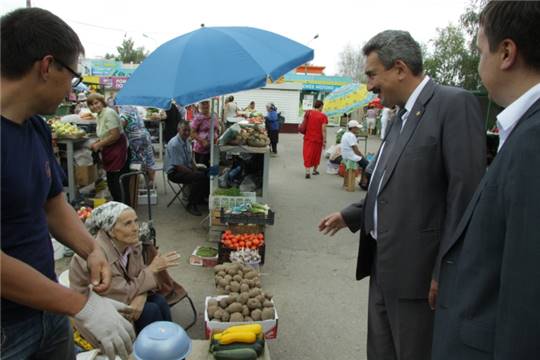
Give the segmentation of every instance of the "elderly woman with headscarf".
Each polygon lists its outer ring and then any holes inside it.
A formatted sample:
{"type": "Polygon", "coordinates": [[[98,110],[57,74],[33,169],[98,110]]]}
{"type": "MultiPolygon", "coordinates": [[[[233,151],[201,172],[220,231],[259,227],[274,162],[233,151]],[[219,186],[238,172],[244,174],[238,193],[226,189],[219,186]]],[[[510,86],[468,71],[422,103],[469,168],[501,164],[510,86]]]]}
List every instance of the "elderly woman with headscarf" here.
{"type": "MultiPolygon", "coordinates": [[[[120,176],[129,171],[128,152],[128,144],[127,139],[124,133],[120,118],[114,109],[107,106],[104,96],[98,93],[93,93],[87,96],[87,103],[90,109],[93,113],[97,113],[96,122],[96,134],[99,138],[91,146],[91,150],[95,152],[101,152],[101,158],[107,177],[107,184],[113,200],[118,201],[129,201],[122,199],[120,180],[120,176]]],[[[123,185],[125,193],[129,193],[128,183],[126,180],[123,185]]]]}
{"type": "MultiPolygon", "coordinates": [[[[171,314],[169,306],[165,298],[156,292],[160,288],[156,277],[159,272],[172,266],[176,266],[179,255],[173,251],[162,255],[158,254],[147,267],[143,262],[142,245],[139,240],[139,226],[136,212],[130,207],[120,202],[109,202],[93,210],[91,216],[86,222],[90,232],[96,235],[96,240],[106,256],[111,269],[111,286],[101,295],[129,305],[133,310],[130,320],[134,321],[134,326],[137,333],[141,331],[146,325],[156,321],[171,321],[171,314]]],[[[89,291],[90,278],[86,261],[76,254],[71,261],[69,274],[70,288],[85,294],[89,291]]],[[[75,323],[76,326],[84,337],[94,345],[94,339],[75,323]]]]}
{"type": "Polygon", "coordinates": [[[154,153],[150,134],[146,128],[142,117],[135,106],[119,106],[120,118],[129,142],[130,156],[130,162],[133,164],[141,164],[148,175],[150,186],[152,186],[154,181],[155,171],[154,169],[155,163],[154,153]]]}

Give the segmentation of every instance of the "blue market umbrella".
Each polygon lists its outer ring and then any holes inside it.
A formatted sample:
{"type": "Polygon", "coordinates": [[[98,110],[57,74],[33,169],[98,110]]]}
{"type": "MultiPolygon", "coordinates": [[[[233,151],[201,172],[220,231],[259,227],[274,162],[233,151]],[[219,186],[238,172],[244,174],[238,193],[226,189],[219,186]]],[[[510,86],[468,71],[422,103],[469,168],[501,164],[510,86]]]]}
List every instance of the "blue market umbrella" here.
{"type": "Polygon", "coordinates": [[[215,96],[264,86],[268,78],[275,80],[287,72],[312,59],[314,54],[312,49],[285,37],[265,30],[247,27],[202,27],[202,28],[178,37],[163,44],[150,54],[134,72],[116,97],[117,104],[151,106],[161,108],[169,108],[173,99],[182,106],[215,96]]]}

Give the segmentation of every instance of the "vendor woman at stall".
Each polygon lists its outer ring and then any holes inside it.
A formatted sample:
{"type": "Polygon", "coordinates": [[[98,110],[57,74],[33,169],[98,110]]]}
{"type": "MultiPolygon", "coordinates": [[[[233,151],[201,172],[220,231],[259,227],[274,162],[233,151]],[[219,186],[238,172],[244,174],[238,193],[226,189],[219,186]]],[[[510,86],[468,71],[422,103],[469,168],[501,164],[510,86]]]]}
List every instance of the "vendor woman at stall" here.
{"type": "Polygon", "coordinates": [[[210,114],[210,102],[206,100],[199,103],[199,113],[196,114],[191,124],[191,136],[194,140],[193,147],[193,151],[196,163],[203,164],[209,167],[210,165],[210,141],[214,141],[219,137],[219,124],[216,116],[210,114]],[[211,122],[211,115],[214,120],[214,138],[211,140],[210,134],[211,122]]]}
{"type": "MultiPolygon", "coordinates": [[[[93,93],[87,96],[87,103],[92,112],[97,113],[96,124],[96,133],[99,139],[91,145],[91,149],[96,152],[101,152],[101,157],[104,168],[106,172],[108,188],[114,201],[124,201],[122,198],[120,184],[119,180],[121,175],[129,171],[128,154],[128,144],[119,115],[111,108],[107,106],[104,96],[98,93],[93,93]]],[[[124,184],[124,193],[129,195],[129,188],[127,180],[124,184]]]]}

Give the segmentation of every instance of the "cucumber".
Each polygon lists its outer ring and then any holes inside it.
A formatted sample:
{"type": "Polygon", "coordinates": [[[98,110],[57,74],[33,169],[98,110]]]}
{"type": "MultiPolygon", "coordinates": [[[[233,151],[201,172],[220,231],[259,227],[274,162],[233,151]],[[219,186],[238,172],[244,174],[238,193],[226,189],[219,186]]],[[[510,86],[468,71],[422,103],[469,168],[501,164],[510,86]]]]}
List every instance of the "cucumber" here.
{"type": "Polygon", "coordinates": [[[214,358],[217,360],[256,360],[258,356],[255,350],[251,349],[232,349],[230,350],[225,350],[214,352],[214,358]]]}
{"type": "Polygon", "coordinates": [[[218,343],[215,343],[211,345],[211,347],[210,351],[213,352],[217,352],[226,350],[241,349],[254,349],[258,356],[260,356],[264,351],[264,341],[258,340],[255,343],[251,344],[238,343],[234,343],[226,345],[222,345],[218,343]]]}

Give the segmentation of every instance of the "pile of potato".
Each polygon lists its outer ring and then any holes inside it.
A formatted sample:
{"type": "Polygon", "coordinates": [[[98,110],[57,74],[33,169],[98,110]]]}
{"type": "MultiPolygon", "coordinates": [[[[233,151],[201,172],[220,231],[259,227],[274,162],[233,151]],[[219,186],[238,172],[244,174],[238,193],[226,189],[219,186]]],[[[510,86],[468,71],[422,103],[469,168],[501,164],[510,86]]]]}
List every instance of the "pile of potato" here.
{"type": "Polygon", "coordinates": [[[274,303],[271,301],[272,297],[269,293],[264,293],[258,288],[254,288],[247,292],[243,292],[239,294],[233,292],[230,296],[225,296],[220,299],[209,299],[208,302],[207,312],[210,320],[225,322],[248,322],[275,319],[274,303]]]}
{"type": "Polygon", "coordinates": [[[257,271],[250,267],[239,263],[227,263],[214,266],[215,276],[215,282],[218,295],[245,293],[255,288],[261,289],[261,284],[260,275],[257,271]]]}

